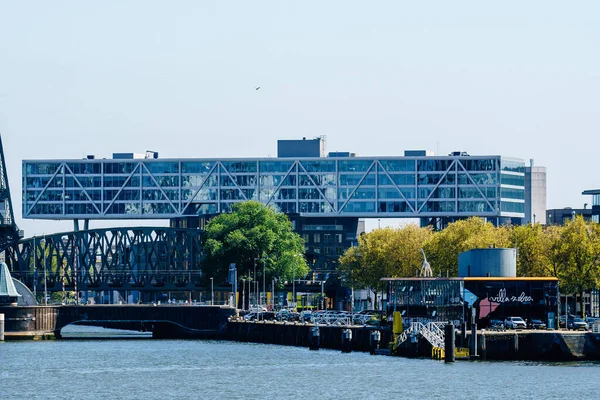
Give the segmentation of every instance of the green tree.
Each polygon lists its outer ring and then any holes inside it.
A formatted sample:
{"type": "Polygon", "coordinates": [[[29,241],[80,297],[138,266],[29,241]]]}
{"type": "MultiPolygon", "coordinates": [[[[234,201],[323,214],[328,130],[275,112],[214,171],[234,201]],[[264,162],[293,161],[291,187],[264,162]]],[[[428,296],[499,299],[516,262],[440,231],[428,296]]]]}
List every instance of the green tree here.
{"type": "Polygon", "coordinates": [[[302,238],[293,231],[291,223],[285,214],[279,212],[256,201],[250,201],[234,204],[231,213],[222,213],[211,219],[207,225],[203,246],[205,254],[204,269],[206,283],[212,276],[216,282],[225,282],[227,277],[229,263],[237,263],[238,279],[247,278],[253,276],[255,267],[257,272],[254,278],[261,277],[265,270],[265,279],[269,281],[273,278],[289,280],[305,276],[309,270],[304,257],[304,244],[302,238]]]}
{"type": "Polygon", "coordinates": [[[471,218],[455,222],[448,225],[446,229],[434,233],[432,239],[427,242],[425,246],[425,251],[433,271],[434,275],[443,275],[458,276],[458,257],[459,253],[473,249],[479,248],[498,247],[506,247],[510,244],[509,237],[509,232],[507,227],[496,227],[480,218],[476,217],[471,218]]]}
{"type": "Polygon", "coordinates": [[[390,246],[390,257],[393,259],[391,268],[387,272],[389,277],[407,277],[414,276],[419,273],[424,262],[421,250],[432,237],[433,233],[431,227],[423,228],[410,224],[394,232],[390,246]]]}
{"type": "Polygon", "coordinates": [[[547,269],[548,275],[559,278],[564,275],[564,271],[567,264],[566,260],[568,253],[566,250],[566,245],[562,240],[562,234],[563,226],[553,225],[547,227],[543,232],[543,236],[546,243],[546,247],[547,269]]]}
{"type": "Polygon", "coordinates": [[[531,277],[546,276],[550,273],[549,251],[550,241],[541,224],[525,225],[511,227],[509,231],[511,246],[517,249],[517,276],[531,277]]]}
{"type": "Polygon", "coordinates": [[[583,291],[587,289],[597,287],[600,271],[598,263],[600,256],[600,230],[597,224],[586,223],[582,216],[578,216],[573,220],[566,221],[561,233],[560,238],[562,246],[560,251],[564,252],[561,259],[565,261],[565,267],[559,277],[563,289],[568,293],[578,293],[582,299],[583,291]]]}
{"type": "Polygon", "coordinates": [[[382,288],[381,278],[386,277],[413,276],[413,271],[422,264],[422,257],[419,250],[431,234],[431,230],[427,228],[420,228],[415,225],[409,225],[403,228],[397,229],[387,228],[375,230],[359,237],[358,245],[347,250],[345,254],[339,260],[339,270],[346,285],[359,288],[368,288],[377,294],[382,288]]]}

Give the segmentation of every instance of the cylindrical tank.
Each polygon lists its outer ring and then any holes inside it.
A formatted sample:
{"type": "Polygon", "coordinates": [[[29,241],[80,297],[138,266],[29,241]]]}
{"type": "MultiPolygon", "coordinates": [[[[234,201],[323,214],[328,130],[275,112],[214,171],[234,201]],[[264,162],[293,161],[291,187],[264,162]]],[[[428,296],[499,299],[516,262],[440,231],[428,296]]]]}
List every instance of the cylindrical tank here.
{"type": "Polygon", "coordinates": [[[513,248],[488,248],[484,249],[473,249],[459,254],[459,277],[516,277],[516,263],[517,251],[513,248]]]}

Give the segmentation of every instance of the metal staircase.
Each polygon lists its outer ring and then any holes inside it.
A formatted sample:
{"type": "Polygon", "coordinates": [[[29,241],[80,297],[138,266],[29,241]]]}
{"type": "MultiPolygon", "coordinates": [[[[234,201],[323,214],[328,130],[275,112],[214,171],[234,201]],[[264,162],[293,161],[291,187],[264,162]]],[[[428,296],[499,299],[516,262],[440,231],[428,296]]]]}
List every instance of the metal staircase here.
{"type": "Polygon", "coordinates": [[[412,336],[421,336],[427,340],[433,347],[437,347],[444,348],[444,322],[429,322],[425,324],[421,322],[412,322],[406,330],[405,330],[398,336],[394,347],[396,348],[412,336]]]}

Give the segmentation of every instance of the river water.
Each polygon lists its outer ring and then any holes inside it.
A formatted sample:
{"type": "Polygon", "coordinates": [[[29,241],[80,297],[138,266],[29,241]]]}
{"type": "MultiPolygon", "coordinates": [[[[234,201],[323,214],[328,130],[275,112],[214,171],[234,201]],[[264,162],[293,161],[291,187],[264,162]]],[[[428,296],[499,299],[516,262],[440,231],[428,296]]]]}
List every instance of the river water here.
{"type": "Polygon", "coordinates": [[[560,363],[506,362],[458,362],[451,364],[430,360],[377,356],[361,353],[344,354],[331,350],[310,351],[306,348],[218,341],[184,340],[155,340],[122,332],[119,339],[103,337],[116,331],[90,327],[66,327],[65,336],[78,339],[58,341],[28,341],[0,343],[0,399],[308,399],[390,399],[394,398],[427,399],[566,399],[600,399],[600,363],[588,362],[560,363]],[[88,339],[92,335],[103,339],[88,339]]]}

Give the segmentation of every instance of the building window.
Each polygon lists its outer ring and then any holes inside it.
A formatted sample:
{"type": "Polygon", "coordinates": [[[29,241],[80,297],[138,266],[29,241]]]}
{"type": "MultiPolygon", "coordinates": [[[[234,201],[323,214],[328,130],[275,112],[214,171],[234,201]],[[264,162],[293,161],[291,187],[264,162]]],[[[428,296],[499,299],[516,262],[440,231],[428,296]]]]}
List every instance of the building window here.
{"type": "Polygon", "coordinates": [[[336,243],[342,243],[343,241],[343,235],[341,234],[337,234],[335,235],[336,237],[336,243]]]}
{"type": "Polygon", "coordinates": [[[321,238],[320,234],[313,234],[313,242],[315,243],[319,243],[321,242],[321,238]]]}
{"type": "Polygon", "coordinates": [[[309,241],[309,234],[302,234],[302,238],[304,241],[304,243],[308,243],[309,241]]]}
{"type": "Polygon", "coordinates": [[[324,254],[327,255],[331,255],[331,249],[333,248],[329,247],[324,247],[324,254]]]}

